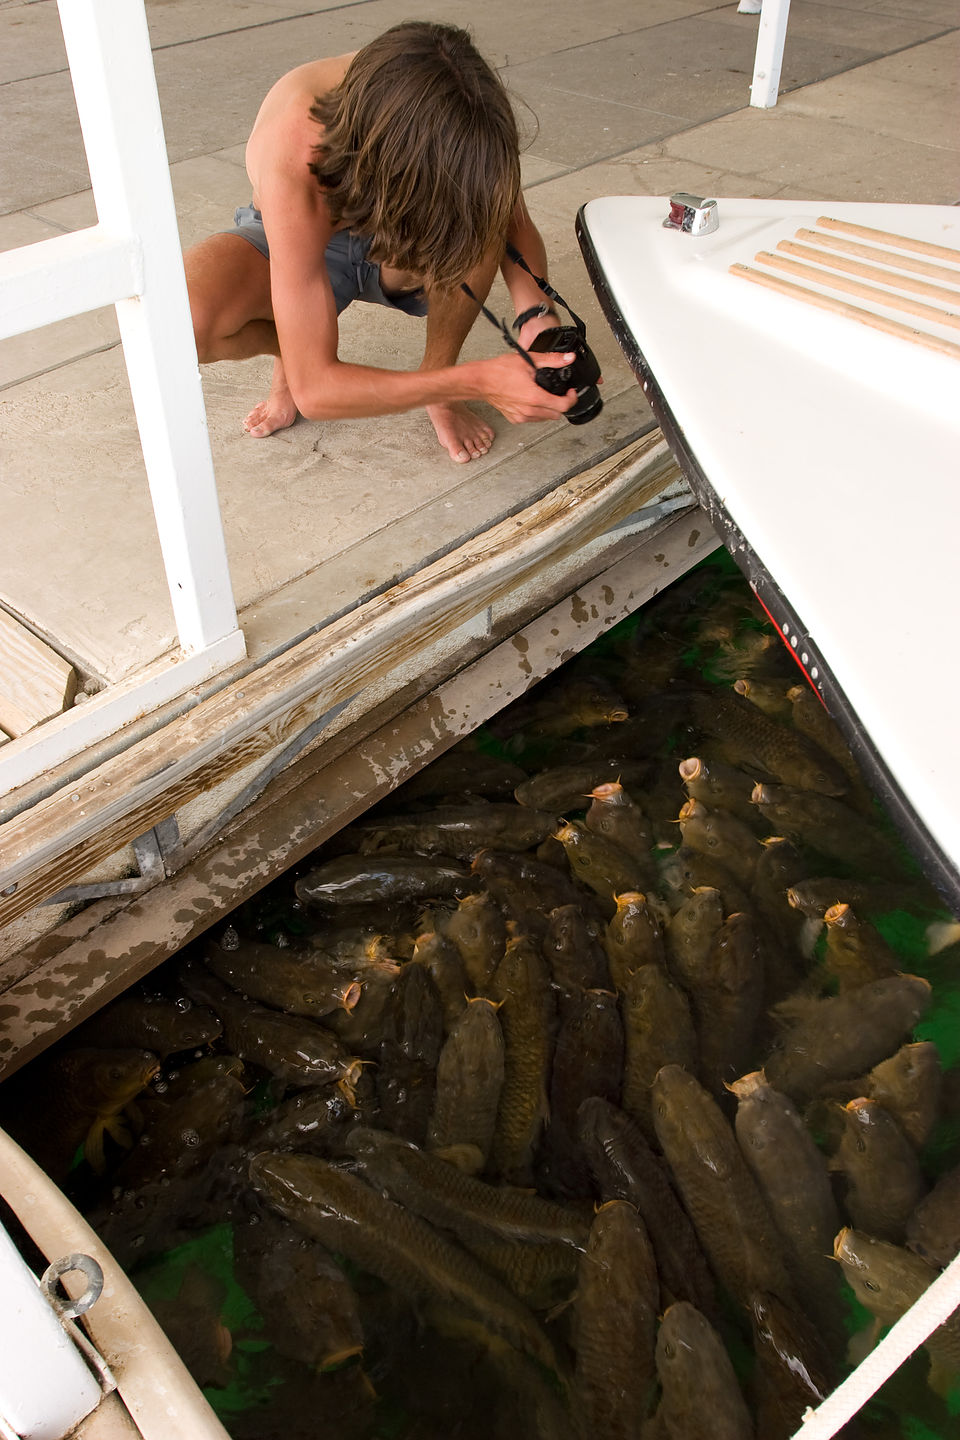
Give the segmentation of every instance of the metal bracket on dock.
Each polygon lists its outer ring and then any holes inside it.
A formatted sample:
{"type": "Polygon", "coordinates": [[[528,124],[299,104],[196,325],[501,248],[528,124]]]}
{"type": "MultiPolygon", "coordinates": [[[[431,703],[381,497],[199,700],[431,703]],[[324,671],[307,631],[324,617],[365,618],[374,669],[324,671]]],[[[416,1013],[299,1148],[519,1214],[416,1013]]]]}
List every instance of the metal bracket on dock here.
{"type": "Polygon", "coordinates": [[[164,853],[159,831],[170,822],[163,822],[132,841],[132,847],[139,866],[139,875],[115,881],[94,882],[69,886],[42,901],[44,905],[77,903],[117,895],[137,895],[165,878],[164,853]]]}

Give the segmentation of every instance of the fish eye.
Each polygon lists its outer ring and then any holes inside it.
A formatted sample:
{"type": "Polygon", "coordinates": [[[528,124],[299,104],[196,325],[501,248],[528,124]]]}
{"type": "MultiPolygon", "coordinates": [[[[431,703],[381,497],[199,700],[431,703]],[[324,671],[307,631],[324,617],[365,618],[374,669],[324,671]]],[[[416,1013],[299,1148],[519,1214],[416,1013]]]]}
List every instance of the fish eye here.
{"type": "Polygon", "coordinates": [[[879,1293],[881,1287],[876,1282],[864,1277],[863,1282],[864,1287],[870,1291],[879,1293]]]}
{"type": "Polygon", "coordinates": [[[676,1352],[673,1343],[668,1341],[663,1345],[663,1352],[666,1358],[671,1359],[673,1358],[676,1352]]]}
{"type": "Polygon", "coordinates": [[[867,1149],[866,1143],[864,1141],[861,1137],[856,1137],[856,1147],[859,1153],[865,1153],[867,1149]]]}

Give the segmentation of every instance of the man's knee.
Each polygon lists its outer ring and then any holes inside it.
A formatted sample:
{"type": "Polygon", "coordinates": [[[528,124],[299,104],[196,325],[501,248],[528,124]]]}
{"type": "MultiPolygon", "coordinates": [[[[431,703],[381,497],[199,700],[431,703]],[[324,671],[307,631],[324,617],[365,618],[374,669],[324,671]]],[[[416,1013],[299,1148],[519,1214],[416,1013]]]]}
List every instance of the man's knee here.
{"type": "Polygon", "coordinates": [[[264,320],[270,314],[269,295],[269,262],[247,243],[228,234],[214,236],[184,252],[184,266],[192,321],[199,359],[202,363],[225,358],[235,358],[229,340],[253,320],[264,320]]]}

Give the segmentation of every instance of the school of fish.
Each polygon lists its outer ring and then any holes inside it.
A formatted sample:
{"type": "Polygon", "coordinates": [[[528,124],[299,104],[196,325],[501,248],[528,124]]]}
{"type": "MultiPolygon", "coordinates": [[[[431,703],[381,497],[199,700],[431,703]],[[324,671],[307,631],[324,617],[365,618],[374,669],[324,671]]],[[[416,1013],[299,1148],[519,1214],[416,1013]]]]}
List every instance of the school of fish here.
{"type": "MultiPolygon", "coordinates": [[[[709,562],[419,774],[314,855],[2,1087],[0,1120],[73,1196],[134,1279],[161,1256],[216,1226],[229,1225],[232,1278],[259,1317],[254,1331],[229,1328],[224,1283],[191,1264],[155,1311],[215,1405],[244,1364],[262,1367],[258,1403],[220,1410],[234,1440],[513,1437],[553,1440],[785,1440],[960,1250],[960,1085],[917,1026],[937,1013],[938,993],[880,932],[888,910],[943,923],[943,909],[894,837],[840,734],[737,576],[709,562]],[[851,1338],[854,1297],[871,1321],[851,1338]]],[[[916,1401],[933,1433],[950,1433],[960,1382],[960,1316],[953,1316],[924,1345],[916,1401]]],[[[882,1402],[845,1427],[846,1438],[905,1434],[882,1402]]]]}

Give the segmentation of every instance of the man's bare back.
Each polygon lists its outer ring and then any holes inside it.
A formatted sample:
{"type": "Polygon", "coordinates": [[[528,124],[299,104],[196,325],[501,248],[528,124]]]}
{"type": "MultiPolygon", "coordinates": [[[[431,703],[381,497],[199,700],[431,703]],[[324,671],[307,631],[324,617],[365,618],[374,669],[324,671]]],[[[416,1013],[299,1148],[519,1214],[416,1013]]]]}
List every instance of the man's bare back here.
{"type": "MultiPolygon", "coordinates": [[[[358,52],[303,64],[280,78],[262,102],[246,148],[247,171],[269,249],[269,257],[239,234],[218,234],[187,252],[185,259],[200,360],[239,358],[268,352],[276,357],[270,396],[247,415],[245,428],[258,439],[294,422],[299,412],[316,419],[386,414],[424,406],[450,457],[461,463],[485,454],[494,439],[491,427],[463,403],[468,398],[486,399],[512,420],[553,418],[567,409],[572,397],[554,397],[533,384],[528,365],[518,356],[457,364],[460,349],[478,309],[457,287],[435,286],[421,272],[380,262],[379,281],[385,303],[424,288],[427,298],[427,331],[423,362],[415,373],[342,363],[337,356],[337,307],[327,266],[327,248],[345,228],[334,223],[326,197],[310,167],[326,134],[311,111],[316,101],[338,90],[358,52]]],[[[521,271],[503,259],[503,241],[508,238],[544,273],[544,247],[520,196],[506,235],[465,278],[478,296],[484,296],[500,264],[519,312],[535,306],[542,298],[521,271]]],[[[538,314],[527,323],[519,338],[525,343],[555,318],[538,314]]]]}

